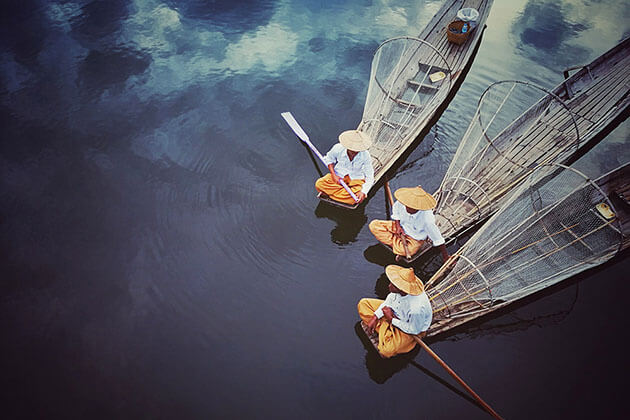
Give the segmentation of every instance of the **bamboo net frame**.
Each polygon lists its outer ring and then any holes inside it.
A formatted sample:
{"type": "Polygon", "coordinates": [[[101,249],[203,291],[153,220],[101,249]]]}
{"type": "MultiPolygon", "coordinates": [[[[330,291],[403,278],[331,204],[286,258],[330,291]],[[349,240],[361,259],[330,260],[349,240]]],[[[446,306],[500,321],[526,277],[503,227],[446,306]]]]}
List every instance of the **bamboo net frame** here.
{"type": "Polygon", "coordinates": [[[453,237],[466,228],[488,217],[501,206],[502,201],[510,190],[517,185],[539,165],[559,161],[580,147],[580,136],[577,123],[569,107],[555,94],[530,82],[507,80],[491,84],[480,97],[476,111],[437,192],[438,202],[435,212],[437,224],[445,238],[453,237]],[[559,131],[559,122],[571,122],[559,131]]]}
{"type": "Polygon", "coordinates": [[[621,224],[617,216],[607,219],[595,207],[604,202],[616,213],[613,205],[599,186],[578,170],[559,164],[545,164],[533,171],[507,198],[505,205],[485,223],[461,249],[427,282],[426,289],[433,306],[435,321],[461,317],[488,310],[497,305],[511,302],[554,284],[588,268],[602,263],[616,255],[623,243],[621,224]]]}
{"type": "Polygon", "coordinates": [[[430,43],[418,38],[405,36],[393,38],[385,41],[378,47],[373,58],[367,96],[362,119],[358,129],[369,135],[373,142],[369,150],[372,157],[376,179],[396,153],[417,135],[418,127],[446,97],[451,87],[451,68],[443,55],[430,43]],[[446,75],[443,79],[432,82],[429,76],[440,71],[446,75]]]}

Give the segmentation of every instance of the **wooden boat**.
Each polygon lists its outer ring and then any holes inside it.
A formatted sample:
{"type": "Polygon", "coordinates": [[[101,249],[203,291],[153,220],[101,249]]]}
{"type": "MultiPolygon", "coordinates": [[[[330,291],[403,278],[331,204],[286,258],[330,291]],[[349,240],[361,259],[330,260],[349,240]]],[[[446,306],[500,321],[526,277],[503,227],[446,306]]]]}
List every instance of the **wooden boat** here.
{"type": "Polygon", "coordinates": [[[541,166],[523,181],[510,197],[503,208],[493,215],[453,257],[427,282],[426,289],[433,306],[434,318],[427,336],[433,336],[490,313],[541,291],[587,269],[603,263],[630,246],[630,161],[593,181],[573,168],[557,164],[541,166]]]}
{"type": "Polygon", "coordinates": [[[364,202],[353,204],[349,204],[341,202],[334,200],[320,192],[317,194],[317,198],[321,201],[339,207],[351,210],[354,210],[361,206],[366,204],[367,200],[362,201],[364,202]]]}
{"type": "MultiPolygon", "coordinates": [[[[392,211],[394,204],[394,198],[392,194],[389,182],[386,181],[384,185],[385,192],[387,201],[389,205],[388,214],[388,218],[392,218],[390,212],[392,211]]],[[[408,255],[408,250],[405,245],[405,255],[401,255],[402,261],[399,262],[405,261],[408,265],[409,264],[419,257],[421,253],[417,253],[412,255],[408,255]]],[[[393,253],[394,253],[392,246],[384,244],[385,243],[380,242],[381,245],[388,249],[393,253]]]]}
{"type": "MultiPolygon", "coordinates": [[[[468,229],[479,225],[501,207],[513,189],[539,165],[554,162],[570,165],[599,142],[620,123],[627,118],[630,108],[630,37],[578,71],[549,92],[528,82],[510,81],[498,82],[490,86],[481,97],[478,108],[437,192],[436,222],[448,243],[468,229]],[[506,116],[515,111],[508,106],[528,103],[526,97],[541,98],[513,120],[506,116]],[[517,93],[522,96],[515,101],[510,101],[517,93]],[[502,113],[507,108],[510,112],[502,113]]],[[[427,252],[432,246],[428,242],[419,252],[427,252]]]]}
{"type": "Polygon", "coordinates": [[[378,349],[378,333],[374,333],[370,334],[368,331],[367,326],[363,321],[360,321],[360,325],[365,335],[368,339],[376,352],[383,358],[381,354],[378,349]]]}
{"type": "MultiPolygon", "coordinates": [[[[367,96],[361,123],[356,128],[366,133],[374,140],[370,149],[375,175],[375,185],[379,185],[383,177],[392,167],[409,153],[416,139],[426,134],[457,90],[472,62],[473,56],[480,44],[485,25],[493,0],[446,0],[440,9],[417,37],[399,37],[387,40],[380,45],[374,54],[367,96]],[[479,12],[476,27],[469,32],[465,42],[458,44],[447,40],[447,26],[457,18],[457,12],[464,8],[474,8],[479,12]]],[[[320,195],[320,199],[342,207],[355,208],[359,205],[348,206],[326,199],[320,195]]]]}

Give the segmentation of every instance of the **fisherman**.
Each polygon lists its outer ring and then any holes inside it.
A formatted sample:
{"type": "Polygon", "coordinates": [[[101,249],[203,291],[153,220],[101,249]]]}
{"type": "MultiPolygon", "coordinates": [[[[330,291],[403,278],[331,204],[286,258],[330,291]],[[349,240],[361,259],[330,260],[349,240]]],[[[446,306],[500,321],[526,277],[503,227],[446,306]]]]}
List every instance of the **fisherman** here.
{"type": "Polygon", "coordinates": [[[316,181],[315,188],[326,197],[336,201],[348,204],[356,204],[354,200],[338,180],[343,179],[357,197],[360,203],[365,199],[374,182],[374,171],[372,166],[371,157],[367,149],[371,146],[371,141],[368,135],[358,130],[346,130],[339,135],[339,143],[335,144],[323,158],[330,172],[316,181]]]}
{"type": "Polygon", "coordinates": [[[432,210],[437,205],[434,197],[419,187],[401,188],[395,191],[394,195],[397,201],[392,206],[392,220],[374,220],[369,224],[369,228],[378,241],[391,247],[396,257],[396,261],[400,262],[405,254],[404,240],[410,255],[417,253],[425,241],[430,238],[434,246],[439,247],[445,263],[449,257],[444,240],[435,222],[435,218],[432,210]]]}
{"type": "Polygon", "coordinates": [[[388,265],[385,270],[387,276],[390,282],[388,287],[390,292],[384,301],[380,299],[366,298],[361,299],[358,304],[358,310],[361,321],[365,323],[368,335],[378,334],[378,351],[383,357],[388,358],[398,354],[409,352],[415,347],[416,343],[413,336],[428,330],[432,320],[432,308],[422,282],[415,274],[412,268],[405,268],[395,265],[388,265]]]}

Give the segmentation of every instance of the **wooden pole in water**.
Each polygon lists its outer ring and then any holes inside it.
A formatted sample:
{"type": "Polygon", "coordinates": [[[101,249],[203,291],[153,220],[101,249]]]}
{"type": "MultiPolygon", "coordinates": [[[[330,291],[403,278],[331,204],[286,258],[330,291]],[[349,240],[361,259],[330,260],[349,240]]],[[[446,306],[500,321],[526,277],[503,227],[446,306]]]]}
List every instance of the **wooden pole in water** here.
{"type": "Polygon", "coordinates": [[[498,413],[497,413],[474,392],[450,367],[435,353],[423,342],[421,338],[417,336],[413,336],[414,338],[430,356],[434,358],[449,374],[471,394],[482,406],[488,413],[492,415],[495,419],[502,420],[498,413]]]}
{"type": "MultiPolygon", "coordinates": [[[[394,203],[393,198],[390,187],[388,181],[386,181],[384,187],[388,197],[392,211],[393,211],[393,207],[394,203]]],[[[399,235],[395,235],[398,236],[402,242],[404,247],[405,253],[407,260],[411,258],[406,241],[403,234],[399,235]]],[[[393,246],[392,249],[393,251],[393,246]]]]}

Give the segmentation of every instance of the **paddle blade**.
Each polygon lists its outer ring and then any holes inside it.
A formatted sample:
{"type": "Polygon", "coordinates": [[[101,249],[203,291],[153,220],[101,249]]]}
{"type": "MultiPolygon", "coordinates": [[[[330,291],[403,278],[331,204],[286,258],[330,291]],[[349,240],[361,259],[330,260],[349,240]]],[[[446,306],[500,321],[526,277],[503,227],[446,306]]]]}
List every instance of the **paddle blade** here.
{"type": "Polygon", "coordinates": [[[309,140],[309,137],[298,123],[290,112],[282,112],[281,115],[294,132],[301,140],[305,142],[309,140]]]}

